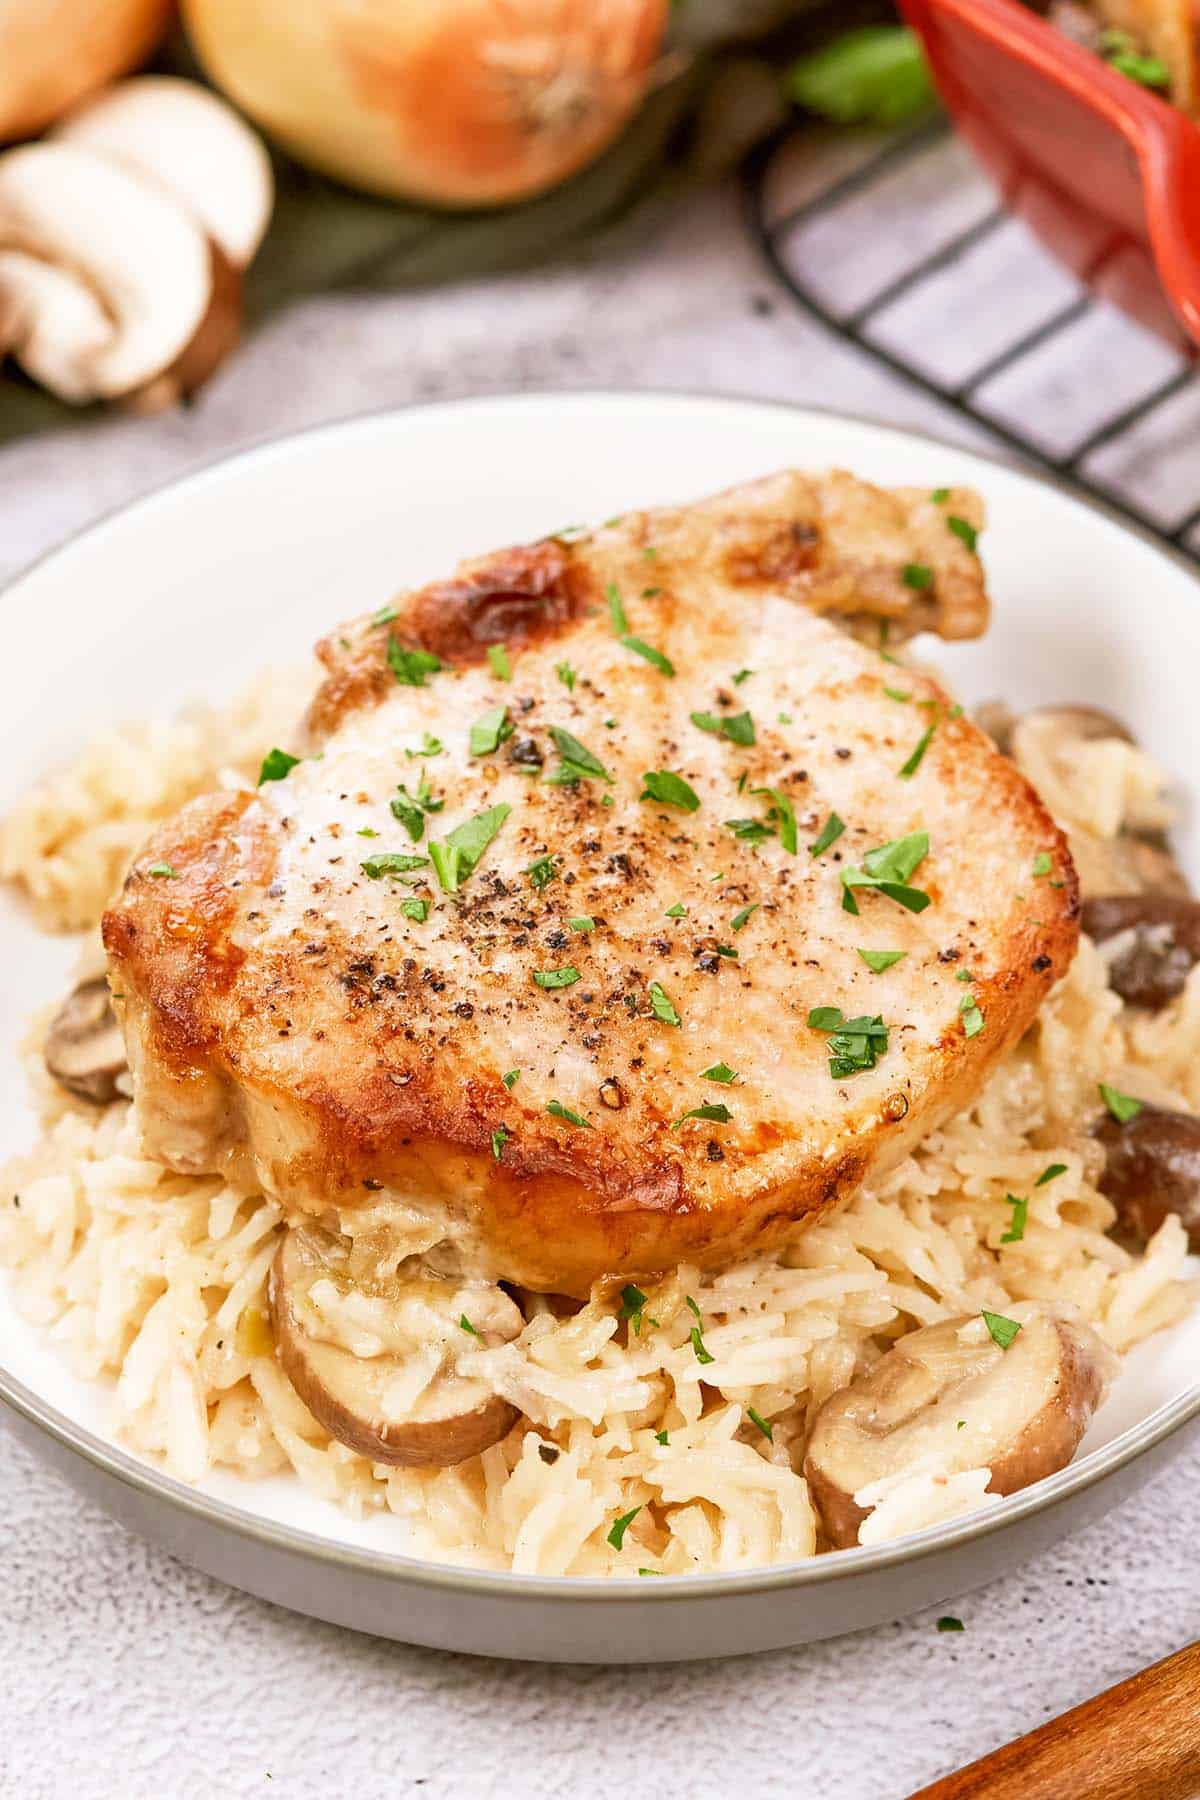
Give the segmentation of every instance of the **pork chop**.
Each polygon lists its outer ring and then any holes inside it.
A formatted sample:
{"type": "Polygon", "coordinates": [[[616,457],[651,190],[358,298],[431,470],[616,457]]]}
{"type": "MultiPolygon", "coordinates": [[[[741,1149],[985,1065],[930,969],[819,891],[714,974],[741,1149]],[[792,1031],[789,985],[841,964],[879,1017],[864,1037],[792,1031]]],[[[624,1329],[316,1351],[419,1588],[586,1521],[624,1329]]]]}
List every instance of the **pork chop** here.
{"type": "Polygon", "coordinates": [[[932,681],[879,653],[880,626],[978,632],[987,610],[973,538],[982,514],[970,493],[883,492],[851,479],[784,474],[689,508],[642,514],[481,559],[332,635],[319,649],[328,673],[308,716],[302,761],[271,757],[259,789],[200,798],[154,834],[103,925],[147,1149],[179,1171],[220,1171],[376,1246],[382,1257],[424,1253],[431,1267],[581,1296],[599,1276],[647,1276],[688,1259],[710,1267],[776,1241],[795,1220],[819,1215],[971,1098],[1069,961],[1077,938],[1077,884],[1064,839],[1027,783],[932,681]]]}

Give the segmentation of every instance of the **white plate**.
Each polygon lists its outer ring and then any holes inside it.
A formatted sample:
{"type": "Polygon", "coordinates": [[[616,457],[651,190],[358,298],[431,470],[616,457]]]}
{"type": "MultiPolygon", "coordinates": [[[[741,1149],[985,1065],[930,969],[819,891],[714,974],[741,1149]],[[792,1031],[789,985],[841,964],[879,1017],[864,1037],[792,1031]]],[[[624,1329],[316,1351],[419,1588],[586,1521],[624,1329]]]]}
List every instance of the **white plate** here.
{"type": "MultiPolygon", "coordinates": [[[[228,697],[264,665],[294,660],[337,619],[378,605],[400,587],[446,573],[461,556],[653,503],[683,501],[782,466],[843,466],[878,482],[978,486],[990,509],[984,551],[996,604],[994,626],[982,645],[935,649],[935,658],[969,701],[998,693],[1016,703],[1084,699],[1120,714],[1167,767],[1185,777],[1200,761],[1200,714],[1180,673],[1200,666],[1200,610],[1195,575],[1135,534],[1048,484],[976,455],[881,426],[766,404],[645,393],[502,398],[414,410],[320,429],[238,456],[132,506],[56,551],[9,588],[5,615],[7,653],[0,668],[0,807],[112,720],[173,712],[189,699],[228,697]]],[[[641,1582],[563,1582],[443,1569],[404,1557],[402,1523],[389,1516],[355,1524],[287,1479],[249,1485],[225,1475],[191,1492],[115,1449],[104,1433],[104,1393],[77,1382],[0,1294],[0,1394],[45,1453],[121,1515],[205,1568],[287,1605],[408,1640],[506,1655],[616,1660],[720,1654],[799,1641],[889,1618],[987,1579],[1126,1492],[1164,1455],[1168,1438],[1200,1413],[1200,1316],[1134,1354],[1072,1468],[982,1515],[893,1544],[750,1574],[641,1582]]],[[[5,1053],[11,1058],[27,1012],[63,986],[71,947],[39,936],[10,896],[0,903],[5,1053]]],[[[32,1124],[15,1079],[0,1085],[5,1144],[27,1142],[32,1124]]],[[[1185,860],[1200,868],[1194,810],[1186,808],[1179,841],[1185,860]]]]}

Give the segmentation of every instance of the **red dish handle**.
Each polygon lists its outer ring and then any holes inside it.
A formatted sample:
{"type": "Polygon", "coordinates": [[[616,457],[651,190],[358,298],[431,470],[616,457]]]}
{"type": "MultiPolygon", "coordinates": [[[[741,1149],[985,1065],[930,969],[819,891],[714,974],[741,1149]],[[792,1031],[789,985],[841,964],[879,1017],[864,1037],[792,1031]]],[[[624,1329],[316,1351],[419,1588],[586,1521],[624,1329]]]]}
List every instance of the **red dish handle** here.
{"type": "Polygon", "coordinates": [[[1128,79],[1050,25],[1018,0],[901,0],[902,10],[925,44],[939,89],[960,130],[998,182],[1007,201],[1077,275],[1170,341],[1193,350],[1200,342],[1200,128],[1159,96],[1128,79]]]}

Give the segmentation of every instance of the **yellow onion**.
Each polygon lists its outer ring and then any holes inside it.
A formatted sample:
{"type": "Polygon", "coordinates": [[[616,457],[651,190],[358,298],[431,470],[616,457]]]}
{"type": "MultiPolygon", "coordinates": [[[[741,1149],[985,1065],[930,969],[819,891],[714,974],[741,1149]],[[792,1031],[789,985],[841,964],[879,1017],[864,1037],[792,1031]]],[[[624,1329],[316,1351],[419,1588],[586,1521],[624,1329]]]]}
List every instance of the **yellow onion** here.
{"type": "Polygon", "coordinates": [[[212,80],[298,158],[367,191],[450,206],[500,205],[555,185],[590,162],[619,131],[646,91],[665,28],[669,0],[184,0],[183,11],[194,48],[212,80]]]}
{"type": "Polygon", "coordinates": [[[94,91],[142,63],[162,35],[172,9],[170,0],[0,0],[0,143],[36,134],[94,91]]]}

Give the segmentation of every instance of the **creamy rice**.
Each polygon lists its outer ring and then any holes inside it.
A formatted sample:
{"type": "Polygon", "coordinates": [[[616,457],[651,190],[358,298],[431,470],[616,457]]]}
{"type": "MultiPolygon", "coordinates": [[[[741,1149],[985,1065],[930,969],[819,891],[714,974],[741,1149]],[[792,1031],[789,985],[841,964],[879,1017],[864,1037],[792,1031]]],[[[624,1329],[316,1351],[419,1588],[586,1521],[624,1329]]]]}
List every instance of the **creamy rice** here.
{"type": "MultiPolygon", "coordinates": [[[[219,1467],[253,1478],[290,1467],[313,1490],[356,1511],[386,1507],[409,1522],[416,1552],[457,1564],[551,1574],[677,1573],[753,1566],[816,1554],[817,1523],[799,1467],[813,1411],[910,1328],[986,1307],[1020,1319],[1041,1302],[1073,1310],[1119,1353],[1182,1316],[1193,1299],[1183,1281],[1187,1241],[1172,1217],[1140,1256],[1109,1238],[1114,1209],[1096,1187],[1104,1155],[1089,1134],[1100,1079],[1157,1104],[1200,1110],[1200,968],[1177,1000],[1152,1018],[1127,1010],[1107,986],[1102,955],[1085,939],[1073,967],[974,1105],[931,1136],[897,1171],[775,1253],[710,1276],[683,1267],[648,1295],[644,1330],[634,1334],[600,1292],[572,1318],[534,1300],[519,1338],[459,1363],[518,1406],[525,1417],[504,1442],[446,1471],[376,1467],[327,1436],[291,1389],[273,1354],[264,1285],[282,1224],[273,1202],[233,1192],[217,1178],[181,1178],[142,1155],[128,1102],[97,1109],[70,1100],[43,1073],[39,1047],[45,1017],[32,1028],[26,1054],[42,1128],[34,1150],[7,1165],[0,1188],[0,1261],[12,1270],[16,1299],[84,1376],[104,1380],[116,1430],[132,1448],[190,1482],[219,1467]],[[1005,1245],[1013,1193],[1030,1196],[1025,1237],[1005,1245]],[[696,1301],[710,1363],[698,1363],[687,1296],[696,1301]],[[618,1550],[607,1539],[613,1520],[638,1508],[618,1550]],[[1067,1171],[1041,1188],[1035,1179],[1051,1161],[1067,1171]],[[750,1421],[750,1408],[773,1427],[772,1442],[750,1421]]],[[[157,819],[220,779],[245,779],[297,711],[295,681],[278,679],[223,714],[112,732],[34,794],[0,827],[0,872],[22,884],[50,928],[92,927],[131,853],[157,819]]],[[[1114,836],[1124,822],[1163,823],[1161,775],[1143,752],[1109,742],[1037,769],[1050,805],[1081,843],[1114,836]]],[[[990,1503],[984,1470],[944,1480],[925,1473],[893,1486],[863,1528],[864,1540],[892,1535],[990,1503]]]]}

